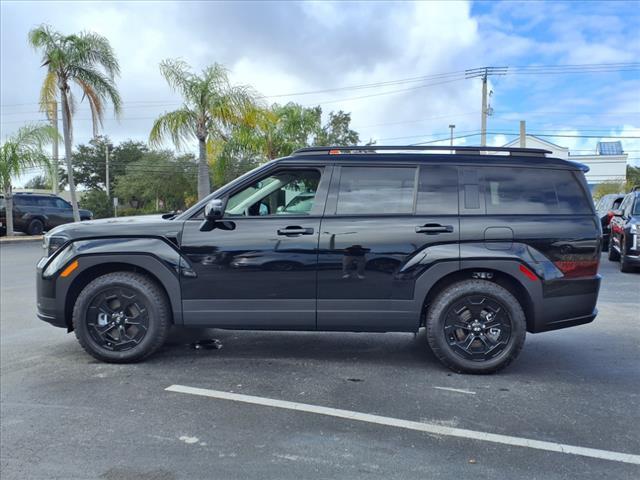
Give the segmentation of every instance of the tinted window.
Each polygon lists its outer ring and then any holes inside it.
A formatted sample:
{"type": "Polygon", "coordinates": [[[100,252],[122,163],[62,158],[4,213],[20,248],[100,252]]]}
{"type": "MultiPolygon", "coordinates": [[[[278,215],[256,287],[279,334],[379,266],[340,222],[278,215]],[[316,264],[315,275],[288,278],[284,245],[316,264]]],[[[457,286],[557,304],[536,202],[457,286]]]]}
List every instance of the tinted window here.
{"type": "Polygon", "coordinates": [[[54,198],[48,197],[38,197],[37,202],[38,206],[45,207],[56,207],[56,203],[54,198]]]}
{"type": "Polygon", "coordinates": [[[34,198],[21,195],[16,195],[13,200],[15,205],[20,206],[31,206],[36,205],[36,201],[34,198]]]}
{"type": "Polygon", "coordinates": [[[413,213],[415,178],[415,168],[367,167],[342,167],[337,204],[337,214],[376,214],[413,213]]]}
{"type": "Polygon", "coordinates": [[[456,215],[458,212],[458,178],[457,167],[424,165],[420,167],[418,196],[417,205],[417,213],[437,215],[444,214],[451,214],[456,215]]]}
{"type": "Polygon", "coordinates": [[[531,169],[501,167],[485,169],[485,198],[487,214],[587,214],[591,213],[590,205],[583,190],[571,171],[559,170],[531,169]]]}

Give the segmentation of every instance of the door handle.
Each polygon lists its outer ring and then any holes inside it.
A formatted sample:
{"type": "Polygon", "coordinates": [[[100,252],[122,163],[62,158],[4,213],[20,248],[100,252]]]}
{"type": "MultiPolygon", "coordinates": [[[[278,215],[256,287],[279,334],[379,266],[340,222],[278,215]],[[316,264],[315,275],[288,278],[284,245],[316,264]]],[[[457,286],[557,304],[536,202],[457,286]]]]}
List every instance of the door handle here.
{"type": "Polygon", "coordinates": [[[453,232],[453,225],[427,224],[422,226],[417,226],[415,229],[416,233],[434,234],[443,233],[449,233],[453,232]]]}
{"type": "Polygon", "coordinates": [[[289,226],[285,228],[276,230],[278,235],[292,236],[305,235],[311,235],[315,232],[313,228],[305,228],[297,226],[289,226]]]}

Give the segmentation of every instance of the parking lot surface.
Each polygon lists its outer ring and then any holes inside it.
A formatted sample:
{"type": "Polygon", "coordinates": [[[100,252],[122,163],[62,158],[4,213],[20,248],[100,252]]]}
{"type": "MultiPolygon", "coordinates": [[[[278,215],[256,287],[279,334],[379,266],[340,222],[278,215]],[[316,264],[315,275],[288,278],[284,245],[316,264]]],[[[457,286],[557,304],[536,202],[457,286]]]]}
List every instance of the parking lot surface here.
{"type": "Polygon", "coordinates": [[[457,375],[442,367],[429,351],[424,334],[297,333],[202,330],[175,333],[167,345],[144,363],[132,365],[101,364],[83,352],[73,335],[39,321],[35,315],[35,264],[42,253],[38,243],[1,245],[0,398],[0,466],[2,479],[178,479],[443,478],[470,477],[495,479],[640,478],[640,465],[469,438],[420,431],[329,415],[166,390],[175,385],[350,411],[407,421],[615,452],[640,456],[640,274],[621,274],[617,265],[602,258],[601,273],[604,277],[598,306],[600,314],[592,324],[555,332],[528,336],[522,354],[505,372],[490,376],[457,375]],[[192,341],[216,338],[224,348],[193,350],[192,341]]]}

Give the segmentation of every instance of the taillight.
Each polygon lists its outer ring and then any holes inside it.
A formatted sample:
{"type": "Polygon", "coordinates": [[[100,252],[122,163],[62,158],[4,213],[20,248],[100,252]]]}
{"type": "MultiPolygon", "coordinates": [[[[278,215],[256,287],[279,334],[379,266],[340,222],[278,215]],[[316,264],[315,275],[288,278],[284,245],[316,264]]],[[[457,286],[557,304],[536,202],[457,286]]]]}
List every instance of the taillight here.
{"type": "Polygon", "coordinates": [[[599,259],[593,259],[595,260],[573,261],[558,261],[554,262],[555,266],[564,274],[565,278],[573,278],[594,276],[598,273],[599,259]]]}

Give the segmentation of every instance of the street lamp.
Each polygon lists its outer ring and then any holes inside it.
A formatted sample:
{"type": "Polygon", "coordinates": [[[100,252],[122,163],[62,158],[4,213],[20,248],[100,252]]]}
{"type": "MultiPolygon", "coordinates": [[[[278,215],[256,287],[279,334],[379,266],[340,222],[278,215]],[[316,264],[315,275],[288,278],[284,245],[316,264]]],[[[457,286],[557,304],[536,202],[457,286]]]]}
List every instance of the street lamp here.
{"type": "Polygon", "coordinates": [[[453,146],[453,134],[455,126],[454,124],[450,124],[449,126],[450,130],[450,146],[453,146]]]}

